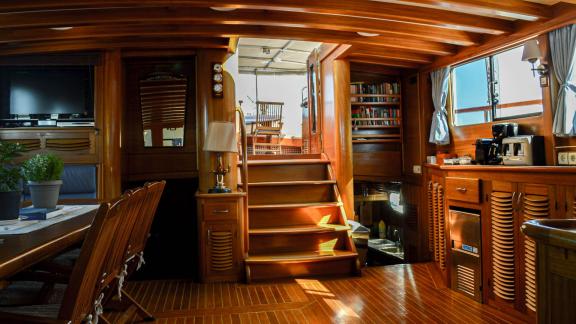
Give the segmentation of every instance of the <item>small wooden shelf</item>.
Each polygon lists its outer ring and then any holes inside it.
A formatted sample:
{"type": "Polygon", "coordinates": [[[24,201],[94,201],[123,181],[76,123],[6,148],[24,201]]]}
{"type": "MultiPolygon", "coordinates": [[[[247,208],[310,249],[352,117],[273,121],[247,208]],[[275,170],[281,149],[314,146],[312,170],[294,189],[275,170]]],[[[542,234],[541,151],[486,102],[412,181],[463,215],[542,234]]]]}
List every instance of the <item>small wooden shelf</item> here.
{"type": "Polygon", "coordinates": [[[354,129],[380,129],[395,128],[399,128],[402,126],[398,125],[352,125],[354,132],[354,129]]]}
{"type": "Polygon", "coordinates": [[[399,98],[402,96],[399,94],[351,94],[351,97],[358,97],[377,98],[399,98]]]}
{"type": "Polygon", "coordinates": [[[401,137],[400,134],[354,134],[353,133],[352,138],[399,138],[401,137]]]}
{"type": "Polygon", "coordinates": [[[366,196],[359,195],[355,195],[354,197],[354,201],[356,202],[360,202],[379,201],[388,201],[389,199],[388,194],[386,193],[383,193],[379,194],[370,194],[366,196]]]}
{"type": "Polygon", "coordinates": [[[358,140],[352,140],[352,143],[355,144],[365,144],[384,143],[400,143],[403,141],[399,138],[397,139],[378,139],[358,140]]]}
{"type": "Polygon", "coordinates": [[[351,102],[352,106],[399,106],[402,104],[399,102],[351,102]]]}

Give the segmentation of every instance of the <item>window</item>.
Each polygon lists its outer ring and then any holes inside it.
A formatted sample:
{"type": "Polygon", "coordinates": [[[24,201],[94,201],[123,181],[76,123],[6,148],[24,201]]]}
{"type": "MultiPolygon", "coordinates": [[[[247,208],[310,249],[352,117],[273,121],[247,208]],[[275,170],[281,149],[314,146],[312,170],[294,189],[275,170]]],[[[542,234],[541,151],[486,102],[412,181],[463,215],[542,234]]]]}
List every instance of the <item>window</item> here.
{"type": "Polygon", "coordinates": [[[522,60],[523,46],[455,67],[452,71],[452,93],[453,119],[456,126],[484,123],[497,120],[508,119],[541,114],[543,110],[542,91],[539,85],[539,77],[531,72],[531,64],[522,60]]]}

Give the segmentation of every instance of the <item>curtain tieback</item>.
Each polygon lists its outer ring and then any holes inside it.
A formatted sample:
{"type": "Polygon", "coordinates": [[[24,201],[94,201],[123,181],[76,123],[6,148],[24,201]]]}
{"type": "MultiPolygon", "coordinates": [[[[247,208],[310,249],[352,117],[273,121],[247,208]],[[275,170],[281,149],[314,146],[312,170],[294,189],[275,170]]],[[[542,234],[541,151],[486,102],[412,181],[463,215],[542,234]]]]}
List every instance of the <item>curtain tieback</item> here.
{"type": "Polygon", "coordinates": [[[565,88],[570,90],[574,92],[576,92],[576,84],[575,84],[572,82],[568,81],[560,85],[560,88],[565,88]]]}

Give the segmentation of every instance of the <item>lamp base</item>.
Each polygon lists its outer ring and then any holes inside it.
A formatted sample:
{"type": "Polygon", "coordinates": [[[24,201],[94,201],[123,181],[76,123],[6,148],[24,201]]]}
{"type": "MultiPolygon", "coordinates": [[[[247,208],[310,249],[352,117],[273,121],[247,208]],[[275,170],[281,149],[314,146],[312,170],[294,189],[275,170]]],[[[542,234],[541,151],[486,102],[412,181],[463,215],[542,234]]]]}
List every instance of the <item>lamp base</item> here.
{"type": "Polygon", "coordinates": [[[225,187],[213,187],[215,188],[210,188],[208,191],[208,193],[230,193],[233,191],[229,188],[225,187]]]}

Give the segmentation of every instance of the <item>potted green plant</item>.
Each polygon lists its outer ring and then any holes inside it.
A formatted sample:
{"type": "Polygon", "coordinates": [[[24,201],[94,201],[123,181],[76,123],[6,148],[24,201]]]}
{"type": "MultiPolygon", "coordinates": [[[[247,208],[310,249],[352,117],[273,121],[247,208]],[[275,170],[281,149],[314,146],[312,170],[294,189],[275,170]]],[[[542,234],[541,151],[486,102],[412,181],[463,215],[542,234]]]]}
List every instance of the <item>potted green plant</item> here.
{"type": "Polygon", "coordinates": [[[14,164],[13,159],[22,151],[22,147],[18,144],[14,143],[0,141],[0,220],[0,224],[7,224],[18,220],[19,216],[20,202],[21,198],[20,179],[21,179],[20,168],[14,164]]]}
{"type": "Polygon", "coordinates": [[[22,172],[24,177],[28,182],[29,189],[31,194],[32,203],[35,208],[44,208],[51,209],[56,207],[62,182],[61,177],[63,172],[64,166],[62,159],[54,154],[38,154],[23,163],[22,167],[22,172]]]}

